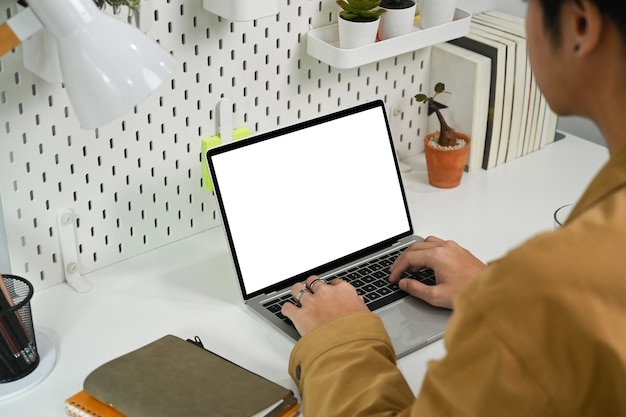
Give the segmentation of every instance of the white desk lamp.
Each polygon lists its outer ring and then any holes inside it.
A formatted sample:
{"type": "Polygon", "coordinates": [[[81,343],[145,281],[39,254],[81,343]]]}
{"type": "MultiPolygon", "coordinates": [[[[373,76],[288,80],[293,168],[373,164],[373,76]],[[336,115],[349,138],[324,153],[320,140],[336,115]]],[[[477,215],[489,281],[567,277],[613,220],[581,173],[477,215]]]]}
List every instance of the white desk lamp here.
{"type": "Polygon", "coordinates": [[[62,76],[69,99],[82,127],[86,129],[96,128],[122,115],[149,95],[169,77],[175,66],[174,58],[134,26],[116,19],[100,11],[92,0],[28,0],[29,7],[0,26],[0,57],[45,27],[57,42],[62,76]]]}
{"type": "MultiPolygon", "coordinates": [[[[57,42],[62,77],[73,108],[83,128],[89,129],[98,127],[120,116],[144,99],[168,78],[174,69],[175,61],[172,56],[132,25],[118,20],[100,11],[91,0],[28,0],[30,6],[0,26],[0,57],[45,27],[57,42]]],[[[0,401],[29,390],[47,377],[52,370],[56,361],[56,347],[45,333],[36,332],[40,362],[36,369],[24,378],[10,383],[0,384],[0,401]]]]}

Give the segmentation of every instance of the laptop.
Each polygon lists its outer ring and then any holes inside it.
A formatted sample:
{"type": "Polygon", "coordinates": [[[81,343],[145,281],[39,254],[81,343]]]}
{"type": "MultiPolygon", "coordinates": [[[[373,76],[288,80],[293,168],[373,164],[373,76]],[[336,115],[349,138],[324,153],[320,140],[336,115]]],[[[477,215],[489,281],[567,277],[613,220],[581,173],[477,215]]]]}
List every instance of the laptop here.
{"type": "MultiPolygon", "coordinates": [[[[368,303],[368,307],[381,317],[392,340],[397,357],[401,357],[442,337],[450,312],[409,296],[388,281],[388,268],[399,253],[412,243],[423,239],[414,233],[389,125],[383,102],[377,100],[249,138],[208,149],[206,158],[234,268],[244,303],[266,320],[296,341],[299,335],[290,321],[280,313],[282,302],[294,302],[290,292],[291,286],[314,274],[328,280],[338,277],[351,282],[368,303]]],[[[431,284],[435,283],[432,270],[425,269],[419,273],[426,276],[410,275],[431,284]]]]}

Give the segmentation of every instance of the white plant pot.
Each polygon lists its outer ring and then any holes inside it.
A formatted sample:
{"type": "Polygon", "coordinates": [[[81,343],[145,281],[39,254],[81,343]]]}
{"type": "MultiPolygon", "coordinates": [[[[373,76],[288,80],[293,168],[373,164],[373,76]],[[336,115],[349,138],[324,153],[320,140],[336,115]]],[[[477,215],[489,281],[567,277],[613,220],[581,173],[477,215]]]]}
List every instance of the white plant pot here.
{"type": "Polygon", "coordinates": [[[453,21],[457,0],[420,0],[420,26],[425,29],[447,23],[453,21]]]}
{"type": "Polygon", "coordinates": [[[341,49],[352,49],[374,43],[376,40],[380,19],[370,22],[354,22],[338,17],[339,45],[341,49]]]}
{"type": "Polygon", "coordinates": [[[414,23],[416,8],[415,1],[412,7],[401,9],[391,9],[385,8],[386,12],[380,16],[380,23],[378,31],[378,36],[380,40],[383,40],[411,33],[414,27],[414,23]]]}

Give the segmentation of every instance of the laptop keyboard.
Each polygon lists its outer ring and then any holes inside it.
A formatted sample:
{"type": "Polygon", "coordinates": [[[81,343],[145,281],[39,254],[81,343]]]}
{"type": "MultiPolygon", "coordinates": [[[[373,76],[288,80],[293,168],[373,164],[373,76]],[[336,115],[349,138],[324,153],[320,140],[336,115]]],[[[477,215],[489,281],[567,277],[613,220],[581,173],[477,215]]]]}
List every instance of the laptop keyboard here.
{"type": "MultiPolygon", "coordinates": [[[[408,296],[406,292],[400,290],[397,284],[388,282],[389,274],[388,270],[402,250],[398,250],[363,263],[330,277],[325,278],[326,282],[338,278],[342,279],[352,284],[363,298],[370,311],[375,310],[392,302],[408,296]]],[[[282,305],[286,302],[296,303],[290,292],[280,297],[262,305],[282,320],[292,325],[291,321],[281,313],[282,305]]],[[[423,268],[415,272],[405,272],[403,277],[414,278],[427,285],[432,285],[436,283],[434,271],[428,268],[423,268]]]]}

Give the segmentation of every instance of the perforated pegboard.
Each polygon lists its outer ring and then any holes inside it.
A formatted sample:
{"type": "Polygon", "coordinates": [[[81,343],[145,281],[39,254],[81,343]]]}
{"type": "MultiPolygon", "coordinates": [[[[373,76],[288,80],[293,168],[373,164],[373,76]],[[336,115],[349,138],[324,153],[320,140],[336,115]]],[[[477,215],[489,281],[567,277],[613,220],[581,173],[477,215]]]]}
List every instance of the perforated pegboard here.
{"type": "MultiPolygon", "coordinates": [[[[334,69],[306,55],[306,34],[309,29],[336,22],[338,10],[334,0],[282,0],[279,15],[248,22],[231,22],[203,10],[201,0],[154,0],[153,20],[148,35],[174,54],[178,64],[174,76],[149,98],[121,118],[95,130],[81,130],[62,85],[46,82],[23,67],[22,47],[0,58],[0,184],[12,271],[29,279],[39,289],[64,281],[55,216],[63,207],[76,212],[80,271],[86,273],[218,225],[213,197],[203,188],[200,151],[201,138],[216,134],[215,107],[223,96],[233,101],[234,127],[247,125],[255,134],[377,98],[385,100],[400,158],[421,151],[419,128],[425,125],[425,118],[411,98],[428,78],[428,48],[349,70],[334,69]]],[[[0,0],[1,22],[15,13],[14,1],[0,0]]]]}

